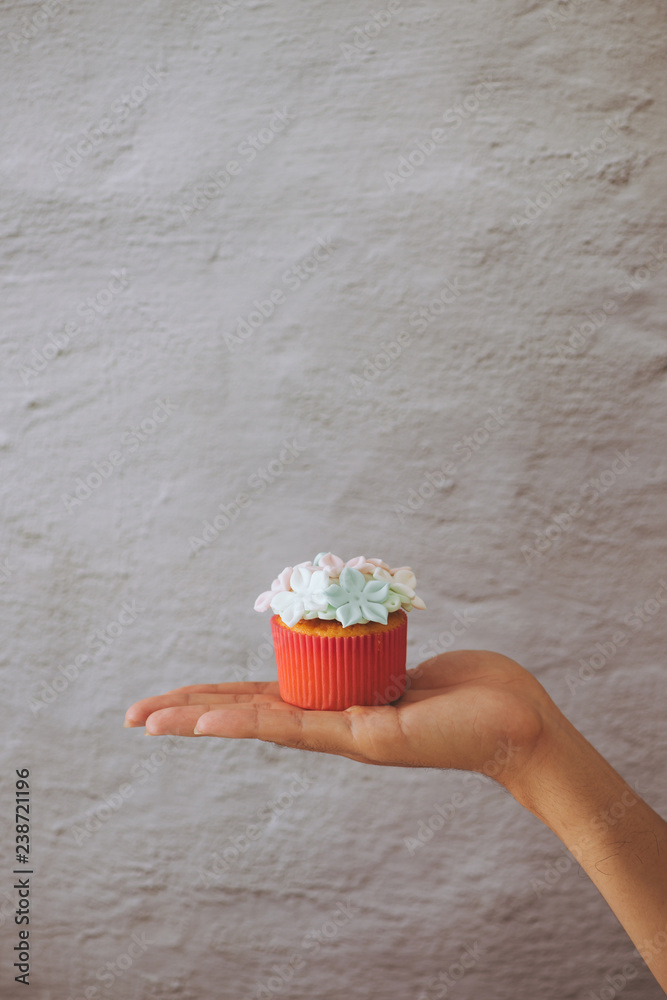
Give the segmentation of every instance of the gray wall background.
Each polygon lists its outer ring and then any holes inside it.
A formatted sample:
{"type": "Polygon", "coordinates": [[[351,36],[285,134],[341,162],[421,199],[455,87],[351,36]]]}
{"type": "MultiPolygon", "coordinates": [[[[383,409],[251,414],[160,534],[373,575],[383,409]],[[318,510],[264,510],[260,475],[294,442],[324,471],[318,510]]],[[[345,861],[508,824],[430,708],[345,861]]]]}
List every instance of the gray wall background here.
{"type": "Polygon", "coordinates": [[[1,546],[3,771],[2,991],[13,997],[13,769],[30,767],[33,802],[33,998],[436,999],[467,947],[475,962],[445,995],[465,999],[596,997],[628,962],[637,972],[622,989],[627,1000],[661,995],[615,918],[554,837],[492,782],[469,782],[462,773],[365,768],[350,761],[248,743],[147,739],[121,727],[125,707],[138,698],[188,683],[274,677],[267,617],[253,613],[253,600],[283,566],[325,549],[412,564],[429,609],[410,618],[410,664],[427,643],[452,649],[451,625],[466,621],[457,646],[498,649],[532,670],[571,719],[659,811],[665,812],[664,647],[667,607],[664,525],[665,443],[665,12],[660,2],[383,2],[82,3],[51,0],[43,5],[8,2],[2,12],[1,200],[2,240],[1,546]],[[281,464],[285,440],[296,454],[281,464]]]}

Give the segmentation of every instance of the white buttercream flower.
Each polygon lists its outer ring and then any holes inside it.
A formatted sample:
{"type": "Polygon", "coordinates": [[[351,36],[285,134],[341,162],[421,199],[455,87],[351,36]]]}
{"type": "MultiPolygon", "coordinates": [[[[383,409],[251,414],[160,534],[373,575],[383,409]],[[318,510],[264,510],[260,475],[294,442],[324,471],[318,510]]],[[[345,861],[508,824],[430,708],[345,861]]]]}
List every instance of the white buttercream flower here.
{"type": "Polygon", "coordinates": [[[314,570],[304,567],[295,567],[290,578],[290,591],[277,593],[270,603],[271,610],[280,616],[285,625],[292,627],[305,616],[305,612],[313,612],[326,611],[329,602],[323,592],[329,586],[329,573],[327,569],[319,570],[314,570]]]}
{"type": "Polygon", "coordinates": [[[293,567],[286,567],[272,583],[270,590],[259,595],[254,604],[254,610],[261,612],[268,610],[275,595],[280,592],[284,592],[289,590],[290,582],[290,578],[293,571],[293,567]]]}
{"type": "Polygon", "coordinates": [[[331,607],[326,610],[316,610],[304,612],[303,618],[306,620],[320,619],[321,620],[332,620],[336,619],[336,609],[331,607]]]}

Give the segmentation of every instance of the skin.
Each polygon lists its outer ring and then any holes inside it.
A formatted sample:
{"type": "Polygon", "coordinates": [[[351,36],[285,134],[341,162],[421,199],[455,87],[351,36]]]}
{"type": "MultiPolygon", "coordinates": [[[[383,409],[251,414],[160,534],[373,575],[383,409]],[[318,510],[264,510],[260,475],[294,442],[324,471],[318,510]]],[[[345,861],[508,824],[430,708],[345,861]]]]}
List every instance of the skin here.
{"type": "Polygon", "coordinates": [[[258,739],[293,748],[340,755],[371,765],[460,769],[485,773],[496,780],[559,837],[601,892],[662,987],[667,989],[667,825],[568,721],[535,678],[519,664],[500,654],[483,651],[457,651],[436,656],[409,672],[409,686],[402,698],[389,706],[353,707],[342,712],[303,711],[281,700],[276,682],[199,685],[185,687],[137,702],[127,710],[125,726],[144,726],[149,735],[210,736],[239,739],[258,739]]]}

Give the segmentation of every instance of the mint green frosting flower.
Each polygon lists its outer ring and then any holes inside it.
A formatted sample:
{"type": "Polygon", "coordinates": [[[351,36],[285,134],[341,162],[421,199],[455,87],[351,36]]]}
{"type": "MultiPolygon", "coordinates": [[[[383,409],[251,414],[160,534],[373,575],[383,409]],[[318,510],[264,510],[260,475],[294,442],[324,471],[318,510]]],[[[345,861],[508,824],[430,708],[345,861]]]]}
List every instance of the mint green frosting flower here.
{"type": "Polygon", "coordinates": [[[344,628],[354,624],[364,624],[371,621],[387,624],[388,608],[384,605],[389,593],[389,584],[379,580],[367,580],[359,570],[345,566],[340,573],[339,583],[330,585],[324,592],[329,604],[336,609],[336,617],[344,628]]]}

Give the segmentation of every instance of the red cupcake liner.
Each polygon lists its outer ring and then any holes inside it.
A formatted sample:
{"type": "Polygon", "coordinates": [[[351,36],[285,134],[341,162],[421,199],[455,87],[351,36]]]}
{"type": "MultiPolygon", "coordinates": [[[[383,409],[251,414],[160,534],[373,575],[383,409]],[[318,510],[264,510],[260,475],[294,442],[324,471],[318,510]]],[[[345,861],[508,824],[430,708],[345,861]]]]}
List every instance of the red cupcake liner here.
{"type": "Polygon", "coordinates": [[[407,615],[403,611],[403,619],[399,625],[364,635],[332,637],[295,631],[285,626],[277,614],[272,617],[271,622],[278,673],[280,695],[284,701],[305,709],[341,711],[354,705],[380,705],[390,703],[402,695],[406,686],[407,615]]]}

